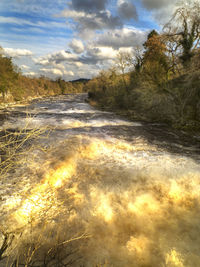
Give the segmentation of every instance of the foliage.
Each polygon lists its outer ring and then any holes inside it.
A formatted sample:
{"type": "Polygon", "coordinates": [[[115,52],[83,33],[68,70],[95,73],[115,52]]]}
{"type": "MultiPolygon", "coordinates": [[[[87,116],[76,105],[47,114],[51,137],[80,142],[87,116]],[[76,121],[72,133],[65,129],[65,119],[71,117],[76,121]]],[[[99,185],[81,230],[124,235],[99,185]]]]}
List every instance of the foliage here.
{"type": "Polygon", "coordinates": [[[159,33],[154,30],[150,32],[144,45],[144,49],[134,48],[132,56],[120,53],[116,60],[116,68],[119,72],[115,71],[115,75],[111,75],[111,70],[101,72],[99,76],[88,83],[87,90],[90,92],[91,98],[105,108],[114,109],[122,109],[133,118],[151,121],[167,122],[173,126],[189,130],[188,129],[200,130],[200,46],[199,42],[200,38],[200,20],[199,13],[200,7],[198,1],[191,1],[188,5],[185,3],[178,7],[169,23],[163,28],[163,33],[159,33]]]}
{"type": "Polygon", "coordinates": [[[58,84],[61,90],[61,94],[64,94],[66,88],[66,84],[65,81],[60,78],[59,77],[56,81],[58,84]]]}
{"type": "Polygon", "coordinates": [[[145,75],[148,81],[152,81],[156,86],[162,86],[163,83],[167,81],[168,77],[169,66],[168,59],[166,55],[167,48],[160,35],[154,30],[148,35],[148,36],[147,40],[144,45],[145,49],[146,49],[143,57],[143,75],[145,75]]]}
{"type": "Polygon", "coordinates": [[[30,100],[34,98],[52,95],[55,95],[71,93],[80,93],[84,92],[84,87],[87,81],[79,81],[75,83],[73,82],[66,82],[60,78],[55,81],[53,81],[43,76],[39,78],[32,78],[24,76],[18,72],[16,68],[13,64],[11,58],[4,57],[0,55],[0,103],[10,102],[17,101],[30,100]]]}
{"type": "Polygon", "coordinates": [[[17,80],[18,76],[18,74],[16,70],[16,67],[13,65],[12,60],[11,58],[5,57],[1,54],[0,55],[0,91],[3,95],[4,98],[10,86],[17,80]]]}

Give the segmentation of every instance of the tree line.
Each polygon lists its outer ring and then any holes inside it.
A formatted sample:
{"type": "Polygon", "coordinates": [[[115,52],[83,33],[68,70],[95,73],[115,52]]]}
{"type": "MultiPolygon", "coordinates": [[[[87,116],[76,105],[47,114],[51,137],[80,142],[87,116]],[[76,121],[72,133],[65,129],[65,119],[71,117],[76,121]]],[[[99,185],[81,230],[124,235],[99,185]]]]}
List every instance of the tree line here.
{"type": "Polygon", "coordinates": [[[160,121],[169,123],[173,126],[188,129],[196,129],[200,130],[200,5],[199,1],[188,1],[180,3],[169,22],[165,25],[160,33],[154,30],[149,33],[143,47],[139,47],[133,48],[133,53],[119,52],[114,66],[106,71],[101,71],[97,77],[92,80],[86,85],[89,95],[93,102],[103,107],[108,107],[112,109],[127,111],[124,113],[133,118],[151,121],[160,121]]]}
{"type": "Polygon", "coordinates": [[[0,47],[0,103],[4,103],[11,102],[21,101],[38,97],[53,95],[65,94],[70,93],[83,93],[85,81],[67,82],[60,77],[55,80],[52,80],[44,76],[41,76],[37,78],[30,77],[24,76],[19,68],[13,64],[12,58],[5,56],[3,52],[3,48],[0,47]]]}

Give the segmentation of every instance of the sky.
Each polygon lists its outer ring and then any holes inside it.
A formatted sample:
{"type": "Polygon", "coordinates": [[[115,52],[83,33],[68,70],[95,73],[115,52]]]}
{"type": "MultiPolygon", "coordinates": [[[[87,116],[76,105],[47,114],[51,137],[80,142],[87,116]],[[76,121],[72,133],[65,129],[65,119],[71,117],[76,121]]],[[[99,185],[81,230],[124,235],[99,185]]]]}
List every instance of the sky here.
{"type": "Polygon", "coordinates": [[[82,78],[91,78],[96,76],[101,69],[107,69],[114,64],[114,61],[119,51],[126,51],[131,52],[133,48],[142,46],[149,32],[153,29],[160,31],[162,27],[171,17],[176,7],[176,0],[0,0],[0,45],[4,50],[4,55],[8,56],[13,58],[13,62],[19,67],[24,75],[35,77],[46,76],[52,79],[56,79],[59,77],[67,81],[82,78]]]}

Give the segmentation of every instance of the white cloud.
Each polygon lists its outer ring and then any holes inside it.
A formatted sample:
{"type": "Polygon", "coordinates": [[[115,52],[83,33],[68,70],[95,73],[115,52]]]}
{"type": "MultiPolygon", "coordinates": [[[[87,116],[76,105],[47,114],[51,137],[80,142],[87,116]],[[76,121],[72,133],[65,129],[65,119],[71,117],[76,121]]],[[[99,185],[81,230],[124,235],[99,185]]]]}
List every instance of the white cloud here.
{"type": "Polygon", "coordinates": [[[11,24],[24,25],[24,24],[28,25],[35,26],[35,23],[33,23],[27,20],[19,18],[13,17],[8,17],[0,16],[0,23],[7,23],[11,24]]]}
{"type": "Polygon", "coordinates": [[[121,30],[117,30],[104,32],[104,33],[98,36],[95,42],[97,46],[104,46],[111,47],[114,49],[118,49],[122,47],[132,47],[141,46],[144,42],[146,38],[147,34],[147,32],[146,31],[142,31],[135,28],[124,28],[121,30]]]}
{"type": "Polygon", "coordinates": [[[37,77],[38,75],[38,73],[31,71],[29,72],[24,73],[25,76],[33,77],[37,77]]]}
{"type": "Polygon", "coordinates": [[[65,70],[63,74],[69,76],[74,76],[74,73],[71,71],[67,71],[65,70]]]}
{"type": "Polygon", "coordinates": [[[69,80],[75,75],[74,72],[76,72],[77,68],[79,69],[83,64],[83,63],[79,61],[80,57],[67,51],[63,50],[55,52],[54,52],[38,58],[33,59],[36,64],[36,65],[40,65],[44,67],[40,68],[40,73],[52,79],[55,79],[59,77],[62,77],[62,79],[69,80]]]}
{"type": "Polygon", "coordinates": [[[79,54],[83,52],[84,52],[84,46],[81,40],[74,39],[69,43],[69,47],[74,51],[72,52],[79,54]]]}
{"type": "Polygon", "coordinates": [[[40,1],[38,0],[1,0],[1,2],[0,7],[5,10],[9,10],[16,13],[30,14],[30,15],[34,16],[34,15],[43,17],[46,16],[50,16],[54,14],[59,12],[66,4],[66,0],[56,0],[56,4],[55,1],[45,0],[40,1]]]}
{"type": "Polygon", "coordinates": [[[95,54],[96,56],[99,60],[110,59],[114,59],[116,56],[117,51],[115,50],[111,47],[96,47],[90,50],[90,54],[94,56],[95,58],[95,54]]]}
{"type": "Polygon", "coordinates": [[[92,45],[88,45],[87,49],[85,54],[80,57],[80,60],[82,63],[90,65],[90,64],[94,65],[101,64],[99,65],[103,64],[104,61],[108,61],[112,60],[116,57],[117,53],[117,50],[115,50],[111,47],[100,47],[92,45]]]}
{"type": "Polygon", "coordinates": [[[30,67],[26,65],[22,65],[19,67],[25,70],[31,69],[30,68],[30,67]]]}
{"type": "MultiPolygon", "coordinates": [[[[82,11],[78,11],[67,9],[65,9],[65,11],[64,9],[60,15],[66,18],[70,18],[75,19],[73,20],[79,19],[87,15],[86,14],[86,13],[82,11]]],[[[88,19],[89,18],[93,18],[93,14],[87,14],[88,19]]]]}
{"type": "Polygon", "coordinates": [[[41,71],[48,74],[52,74],[58,76],[62,76],[63,74],[63,72],[59,69],[54,69],[56,68],[52,69],[42,68],[39,70],[41,71]]]}
{"type": "Polygon", "coordinates": [[[79,62],[75,62],[75,64],[74,62],[75,66],[79,68],[83,66],[83,63],[79,62]]]}
{"type": "Polygon", "coordinates": [[[54,78],[59,77],[63,77],[65,75],[70,76],[74,76],[74,73],[71,71],[63,70],[56,68],[41,68],[40,71],[44,73],[48,76],[52,78],[53,75],[54,78]]]}
{"type": "Polygon", "coordinates": [[[63,64],[59,64],[53,63],[50,65],[53,66],[58,69],[63,70],[61,71],[65,70],[65,66],[63,64]]]}
{"type": "Polygon", "coordinates": [[[65,28],[66,26],[66,24],[61,22],[53,21],[53,20],[46,22],[41,21],[33,22],[29,20],[20,18],[12,17],[10,17],[0,16],[0,23],[13,24],[19,25],[22,26],[26,25],[27,26],[37,27],[50,28],[54,27],[59,28],[65,28]]]}
{"type": "Polygon", "coordinates": [[[66,62],[75,61],[78,59],[78,56],[67,51],[63,50],[56,52],[34,59],[34,61],[36,64],[45,66],[54,64],[58,64],[62,62],[66,62]]]}
{"type": "Polygon", "coordinates": [[[3,48],[3,54],[8,57],[19,58],[17,57],[28,56],[32,56],[33,54],[30,50],[24,49],[19,49],[7,48],[3,48]]]}

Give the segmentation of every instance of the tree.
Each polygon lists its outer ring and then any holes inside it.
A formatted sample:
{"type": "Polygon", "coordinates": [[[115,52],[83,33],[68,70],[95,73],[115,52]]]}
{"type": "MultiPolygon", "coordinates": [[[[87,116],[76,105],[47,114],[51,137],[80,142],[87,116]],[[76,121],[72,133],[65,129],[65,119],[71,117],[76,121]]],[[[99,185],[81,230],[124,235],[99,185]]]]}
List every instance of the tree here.
{"type": "Polygon", "coordinates": [[[133,65],[136,72],[140,73],[141,69],[142,69],[143,59],[143,52],[141,48],[139,47],[135,47],[133,50],[133,65]]]}
{"type": "Polygon", "coordinates": [[[60,78],[62,77],[59,77],[56,81],[58,84],[61,90],[61,94],[64,94],[65,92],[66,86],[66,82],[65,81],[60,78]]]}
{"type": "Polygon", "coordinates": [[[127,92],[129,92],[129,90],[125,77],[125,75],[128,69],[130,68],[132,59],[132,55],[128,52],[124,52],[120,51],[117,56],[116,61],[116,65],[117,67],[120,71],[122,75],[122,78],[124,86],[127,92]]]}
{"type": "Polygon", "coordinates": [[[13,65],[12,60],[13,59],[3,56],[3,50],[1,47],[0,52],[0,91],[3,95],[3,99],[9,88],[18,77],[18,73],[15,66],[13,65]]]}
{"type": "Polygon", "coordinates": [[[182,60],[183,65],[187,65],[187,64],[193,56],[196,48],[200,46],[200,2],[196,0],[188,0],[180,3],[182,4],[177,8],[170,21],[164,26],[164,30],[166,35],[173,38],[177,45],[177,47],[180,47],[181,51],[180,59],[182,60]]]}
{"type": "Polygon", "coordinates": [[[143,60],[144,62],[147,61],[157,61],[165,67],[167,67],[167,57],[165,53],[167,52],[166,46],[162,39],[161,35],[160,35],[154,30],[150,32],[147,38],[147,40],[144,44],[144,48],[146,49],[143,60]]]}
{"type": "Polygon", "coordinates": [[[147,77],[150,80],[156,85],[160,86],[164,82],[168,79],[169,64],[168,59],[166,54],[167,50],[166,45],[163,40],[161,35],[160,35],[154,30],[149,33],[147,40],[144,44],[145,51],[143,57],[143,72],[147,77]]]}

